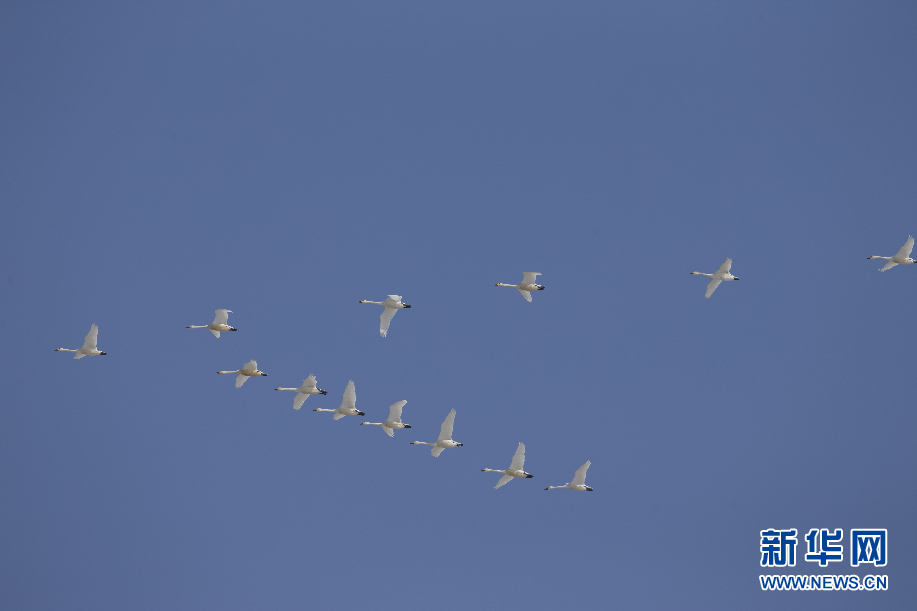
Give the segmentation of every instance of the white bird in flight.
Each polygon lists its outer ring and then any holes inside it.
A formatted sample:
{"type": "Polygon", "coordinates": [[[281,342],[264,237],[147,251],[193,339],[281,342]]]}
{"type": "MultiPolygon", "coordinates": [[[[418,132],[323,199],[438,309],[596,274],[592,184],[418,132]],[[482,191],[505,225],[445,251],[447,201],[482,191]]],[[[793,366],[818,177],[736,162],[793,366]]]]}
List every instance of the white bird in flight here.
{"type": "Polygon", "coordinates": [[[900,264],[904,265],[917,263],[917,260],[910,258],[910,255],[913,249],[914,243],[914,237],[910,236],[897,254],[891,257],[877,256],[869,256],[868,259],[874,259],[876,258],[889,260],[879,271],[883,272],[895,266],[900,264]]]}
{"type": "Polygon", "coordinates": [[[211,331],[215,337],[220,338],[220,331],[237,331],[237,329],[228,325],[228,313],[232,312],[231,310],[223,309],[217,309],[215,312],[215,318],[209,325],[199,326],[192,325],[185,327],[190,329],[205,328],[211,330],[211,331]]]}
{"type": "Polygon", "coordinates": [[[518,284],[511,284],[497,283],[496,286],[500,286],[517,288],[525,300],[529,302],[532,302],[530,291],[544,290],[545,286],[536,283],[536,277],[543,274],[536,272],[524,272],[524,277],[522,282],[518,284]]]}
{"type": "Polygon", "coordinates": [[[576,470],[573,480],[569,483],[559,486],[548,486],[545,490],[560,488],[568,488],[575,491],[593,491],[593,488],[585,485],[586,474],[592,461],[588,461],[576,470]]]}
{"type": "Polygon", "coordinates": [[[444,449],[463,446],[463,444],[451,440],[456,410],[452,409],[443,422],[441,426],[441,430],[438,438],[432,443],[417,441],[411,442],[412,445],[428,445],[433,446],[431,449],[431,456],[438,457],[444,449]]]}
{"type": "Polygon", "coordinates": [[[98,326],[93,324],[89,332],[85,337],[83,346],[78,349],[57,348],[55,351],[64,351],[76,353],[73,359],[80,359],[85,356],[100,355],[104,355],[108,354],[97,349],[98,326]]]}
{"type": "Polygon", "coordinates": [[[312,411],[319,412],[334,412],[333,420],[338,420],[349,415],[365,415],[365,413],[356,409],[355,404],[355,386],[353,381],[350,380],[344,392],[342,403],[337,409],[329,409],[317,408],[312,411]]]}
{"type": "Polygon", "coordinates": [[[388,295],[387,299],[381,302],[377,302],[365,300],[361,300],[360,303],[366,303],[386,306],[380,318],[380,335],[386,338],[389,326],[392,319],[398,309],[411,308],[411,305],[402,302],[402,297],[397,295],[388,295]]]}
{"type": "Polygon", "coordinates": [[[251,360],[243,366],[240,370],[230,371],[218,371],[217,374],[238,374],[235,383],[235,388],[240,388],[249,377],[256,377],[260,376],[267,377],[269,374],[259,371],[255,360],[251,360]]]}
{"type": "Polygon", "coordinates": [[[298,388],[276,388],[277,391],[293,391],[298,393],[294,400],[293,408],[299,410],[310,394],[318,394],[327,395],[327,391],[317,388],[317,384],[315,376],[310,373],[310,376],[303,380],[303,384],[298,388]]]}
{"type": "Polygon", "coordinates": [[[384,431],[388,436],[393,437],[394,433],[394,429],[399,429],[412,428],[411,425],[401,422],[401,415],[403,407],[408,401],[402,400],[391,405],[389,415],[386,421],[381,423],[362,422],[361,425],[372,425],[381,426],[384,431]]]}
{"type": "Polygon", "coordinates": [[[486,468],[481,470],[484,472],[494,472],[503,473],[504,475],[498,482],[494,488],[498,488],[506,484],[514,478],[532,478],[533,476],[523,470],[525,458],[525,448],[524,444],[520,442],[514,455],[511,464],[509,468],[505,470],[497,470],[486,468]]]}
{"type": "Polygon", "coordinates": [[[727,258],[726,260],[714,274],[710,274],[694,271],[689,274],[707,276],[713,279],[708,283],[705,295],[706,299],[710,297],[722,281],[726,281],[739,280],[739,278],[734,276],[730,273],[732,262],[731,258],[727,258]]]}

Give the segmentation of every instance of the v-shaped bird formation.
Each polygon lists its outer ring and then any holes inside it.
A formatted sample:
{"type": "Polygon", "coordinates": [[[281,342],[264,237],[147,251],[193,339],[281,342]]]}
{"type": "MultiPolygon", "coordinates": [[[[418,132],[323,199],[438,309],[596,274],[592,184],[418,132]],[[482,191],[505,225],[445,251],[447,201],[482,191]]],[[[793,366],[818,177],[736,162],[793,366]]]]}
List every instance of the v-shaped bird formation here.
{"type": "MultiPolygon", "coordinates": [[[[439,435],[434,442],[414,441],[410,445],[429,445],[432,457],[439,457],[444,450],[464,446],[452,439],[456,410],[452,408],[441,425],[439,435]]],[[[520,442],[513,456],[509,467],[504,470],[484,468],[483,472],[494,472],[504,474],[493,488],[499,488],[516,478],[531,479],[533,475],[524,471],[525,445],[520,442]]],[[[401,295],[389,295],[381,302],[363,300],[359,302],[385,306],[380,317],[380,337],[387,337],[392,319],[399,309],[410,309],[411,305],[404,303],[401,295]]],[[[333,420],[339,420],[347,416],[366,415],[356,407],[355,383],[351,379],[344,390],[341,405],[335,409],[317,407],[312,411],[334,413],[333,420]]],[[[395,430],[413,428],[402,421],[402,413],[407,400],[400,400],[390,405],[388,417],[382,422],[362,422],[361,425],[379,426],[390,437],[394,437],[395,430]]],[[[315,375],[310,374],[298,388],[277,387],[276,391],[292,391],[297,393],[293,402],[293,408],[298,411],[310,395],[328,395],[327,391],[318,388],[315,375]]],[[[728,257],[715,273],[690,272],[691,275],[703,275],[711,278],[706,288],[705,297],[709,299],[723,281],[740,280],[731,273],[732,259],[728,257]]],[[[98,326],[94,323],[79,349],[56,348],[56,351],[75,352],[74,359],[108,354],[98,349],[98,326]]],[[[867,259],[881,258],[888,261],[879,271],[884,272],[897,265],[907,265],[917,263],[910,257],[914,244],[914,237],[910,236],[894,257],[871,255],[867,259]]],[[[545,290],[545,286],[535,283],[539,272],[523,272],[523,280],[518,284],[497,283],[496,286],[516,288],[527,302],[532,303],[532,292],[545,290]]],[[[208,329],[218,339],[222,332],[238,330],[228,324],[229,309],[216,309],[214,321],[207,325],[188,325],[188,329],[208,329]]],[[[236,374],[235,387],[240,388],[250,377],[267,377],[267,373],[260,371],[256,360],[251,360],[237,370],[219,370],[217,374],[236,374]]],[[[576,491],[594,491],[591,487],[585,485],[586,473],[592,462],[588,461],[576,470],[572,481],[561,486],[549,486],[544,489],[567,488],[576,491]]]]}

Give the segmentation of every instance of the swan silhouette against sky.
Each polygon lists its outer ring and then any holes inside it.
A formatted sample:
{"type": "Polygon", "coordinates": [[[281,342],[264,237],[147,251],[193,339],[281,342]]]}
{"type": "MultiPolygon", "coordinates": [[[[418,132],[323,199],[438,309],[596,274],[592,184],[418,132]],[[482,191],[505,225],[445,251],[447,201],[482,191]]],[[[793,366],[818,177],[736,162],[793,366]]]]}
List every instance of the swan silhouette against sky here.
{"type": "Polygon", "coordinates": [[[243,366],[240,370],[230,371],[218,371],[217,374],[238,374],[235,383],[235,388],[240,388],[249,377],[256,377],[260,376],[267,377],[269,374],[259,371],[255,360],[251,360],[243,366]]]}
{"type": "Polygon", "coordinates": [[[319,412],[334,412],[333,420],[338,420],[349,415],[365,415],[365,413],[356,409],[355,404],[355,385],[351,379],[345,389],[343,396],[342,404],[336,409],[331,409],[317,408],[312,411],[319,412]]]}
{"type": "Polygon", "coordinates": [[[870,256],[866,259],[874,259],[876,258],[889,260],[879,271],[883,272],[895,266],[900,264],[904,265],[917,263],[917,261],[909,257],[913,249],[914,243],[914,238],[910,235],[909,238],[901,248],[897,254],[891,257],[879,256],[870,256]]]}
{"type": "Polygon", "coordinates": [[[536,277],[542,274],[537,272],[524,272],[524,277],[522,282],[518,284],[511,284],[497,283],[496,286],[512,287],[517,289],[526,301],[532,302],[530,291],[544,290],[545,286],[536,283],[536,277]]]}
{"type": "Polygon", "coordinates": [[[321,394],[326,395],[327,391],[317,388],[317,384],[315,376],[311,374],[303,380],[303,384],[298,388],[276,388],[277,391],[293,391],[298,393],[294,400],[293,408],[299,410],[307,398],[312,394],[321,394]]]}
{"type": "Polygon", "coordinates": [[[96,324],[92,324],[90,331],[85,337],[83,346],[78,349],[57,348],[55,351],[64,351],[76,353],[73,359],[80,359],[85,356],[102,355],[108,354],[97,349],[98,326],[96,324]]]}
{"type": "Polygon", "coordinates": [[[380,423],[362,422],[361,425],[373,425],[380,426],[388,436],[393,437],[394,433],[394,429],[398,429],[411,428],[411,425],[401,422],[401,415],[403,407],[408,401],[402,400],[391,405],[389,415],[385,422],[380,423]]]}
{"type": "Polygon", "coordinates": [[[451,440],[456,410],[452,409],[443,422],[441,426],[441,430],[438,438],[432,443],[417,441],[411,442],[412,445],[426,445],[433,446],[431,449],[431,456],[438,457],[444,449],[463,446],[463,444],[451,440]]]}
{"type": "Polygon", "coordinates": [[[365,300],[361,300],[360,303],[366,303],[386,306],[380,318],[380,335],[386,338],[389,326],[392,319],[398,309],[411,308],[411,305],[402,302],[402,296],[394,295],[388,295],[387,299],[381,302],[377,302],[365,300]]]}
{"type": "Polygon", "coordinates": [[[525,458],[525,448],[524,443],[520,442],[514,455],[511,464],[509,468],[505,470],[498,470],[486,468],[481,470],[484,472],[494,472],[503,473],[503,476],[494,487],[496,489],[506,484],[514,478],[531,478],[534,476],[525,472],[523,469],[525,458]]]}
{"type": "Polygon", "coordinates": [[[711,274],[703,273],[695,271],[689,273],[693,275],[701,275],[710,277],[713,279],[708,283],[705,295],[706,299],[710,297],[722,281],[726,281],[739,280],[739,278],[734,276],[730,273],[732,262],[731,258],[727,258],[726,260],[715,273],[711,274]]]}
{"type": "Polygon", "coordinates": [[[185,327],[191,329],[205,328],[211,330],[211,331],[215,337],[220,338],[220,331],[237,331],[237,329],[228,325],[228,314],[233,311],[226,309],[217,309],[215,312],[215,318],[209,325],[199,326],[192,325],[185,327]]]}
{"type": "Polygon", "coordinates": [[[577,491],[593,491],[593,488],[586,486],[585,483],[586,474],[592,461],[588,461],[576,470],[573,480],[570,482],[561,486],[548,486],[545,490],[560,488],[566,488],[577,491]]]}

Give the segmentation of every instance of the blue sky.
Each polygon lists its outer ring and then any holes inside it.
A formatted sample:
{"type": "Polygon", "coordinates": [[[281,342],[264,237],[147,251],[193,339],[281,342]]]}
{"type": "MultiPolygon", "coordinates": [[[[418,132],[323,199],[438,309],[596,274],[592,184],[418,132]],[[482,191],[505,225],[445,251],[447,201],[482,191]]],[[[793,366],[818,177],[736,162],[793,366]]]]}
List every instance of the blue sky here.
{"type": "Polygon", "coordinates": [[[8,3],[0,7],[0,245],[4,383],[0,387],[0,602],[9,609],[581,608],[905,609],[917,598],[914,370],[916,268],[902,265],[880,275],[870,254],[893,255],[916,229],[917,6],[908,2],[615,3],[270,3],[8,3]],[[838,566],[761,569],[759,531],[771,528],[888,528],[887,568],[838,566]],[[758,574],[888,574],[888,592],[761,592],[758,574]],[[309,410],[337,406],[351,378],[368,421],[380,421],[398,399],[412,428],[390,439],[377,429],[309,410]],[[493,490],[498,477],[480,468],[505,468],[521,440],[533,478],[493,490]],[[435,459],[411,440],[431,441],[453,407],[457,447],[435,459]],[[723,284],[709,301],[693,271],[714,272],[728,255],[741,281],[723,284]],[[296,386],[311,372],[329,395],[312,397],[298,413],[277,386],[296,386]],[[378,335],[379,299],[401,294],[413,309],[397,313],[386,339],[378,335]],[[77,361],[52,349],[78,347],[93,322],[106,355],[77,361]],[[238,331],[218,339],[186,325],[210,323],[215,308],[229,308],[238,331]],[[217,369],[236,369],[252,358],[270,375],[237,389],[217,369]],[[543,272],[532,304],[493,283],[520,281],[522,270],[543,272]],[[565,482],[588,459],[590,494],[542,490],[565,482]]]}

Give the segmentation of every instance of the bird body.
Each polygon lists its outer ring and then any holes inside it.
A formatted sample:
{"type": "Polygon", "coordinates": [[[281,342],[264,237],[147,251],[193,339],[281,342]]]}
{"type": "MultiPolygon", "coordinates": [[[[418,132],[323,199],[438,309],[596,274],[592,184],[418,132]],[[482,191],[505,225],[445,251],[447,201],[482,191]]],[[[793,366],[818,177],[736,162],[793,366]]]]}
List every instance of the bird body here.
{"type": "Polygon", "coordinates": [[[380,423],[362,422],[361,425],[373,425],[380,426],[388,436],[393,437],[395,429],[399,429],[412,428],[411,425],[401,422],[401,415],[403,407],[407,402],[406,399],[395,403],[390,406],[390,412],[388,417],[385,422],[380,423]]]}
{"type": "Polygon", "coordinates": [[[877,256],[870,256],[866,259],[872,259],[876,258],[885,259],[888,261],[879,271],[883,272],[895,266],[900,264],[904,265],[917,263],[917,260],[910,258],[910,255],[913,249],[914,243],[914,237],[910,236],[906,242],[901,248],[897,254],[891,257],[877,256]]]}
{"type": "Polygon", "coordinates": [[[78,349],[57,348],[55,351],[61,351],[74,352],[75,354],[74,359],[80,359],[85,356],[104,355],[108,353],[98,350],[97,346],[98,328],[97,324],[92,324],[90,331],[85,337],[83,346],[78,349]]]}
{"type": "Polygon", "coordinates": [[[317,388],[317,384],[315,376],[310,373],[310,376],[303,380],[303,384],[297,388],[276,388],[277,391],[293,391],[298,393],[294,400],[294,409],[299,410],[309,395],[316,394],[326,395],[327,391],[317,388]]]}
{"type": "Polygon", "coordinates": [[[356,409],[355,404],[355,385],[351,379],[345,389],[343,396],[342,404],[336,409],[329,409],[317,408],[312,411],[319,412],[334,412],[333,420],[338,420],[349,415],[365,415],[365,413],[356,409]]]}
{"type": "Polygon", "coordinates": [[[257,362],[255,360],[251,360],[243,366],[240,370],[230,371],[218,371],[217,374],[238,374],[235,383],[235,388],[240,388],[249,377],[257,377],[262,376],[267,378],[268,374],[258,370],[257,362]]]}
{"type": "Polygon", "coordinates": [[[380,336],[386,337],[391,320],[396,313],[398,309],[411,308],[411,305],[402,302],[402,296],[394,295],[388,295],[384,301],[380,302],[375,302],[361,299],[360,303],[366,303],[386,306],[380,318],[380,336]]]}
{"type": "Polygon", "coordinates": [[[712,278],[710,282],[708,283],[705,295],[706,299],[710,297],[722,281],[726,281],[739,280],[739,278],[734,276],[730,273],[732,262],[731,258],[727,258],[725,262],[721,266],[718,271],[712,274],[703,273],[695,271],[691,272],[692,275],[704,275],[712,278]]]}
{"type": "Polygon", "coordinates": [[[592,461],[588,461],[576,470],[573,480],[570,482],[561,486],[548,486],[545,490],[560,488],[567,488],[576,491],[593,491],[593,488],[585,485],[585,480],[586,474],[592,461]]]}
{"type": "Polygon", "coordinates": [[[524,272],[524,277],[522,282],[518,284],[510,284],[498,283],[494,286],[500,286],[517,288],[525,300],[532,303],[531,291],[540,290],[544,290],[545,286],[536,283],[536,277],[542,274],[537,272],[524,272]]]}
{"type": "Polygon", "coordinates": [[[439,437],[433,443],[417,441],[411,442],[412,445],[426,445],[433,446],[431,449],[431,456],[438,457],[444,449],[463,446],[463,444],[452,440],[452,435],[456,410],[452,409],[443,422],[441,428],[439,437]]]}
{"type": "Polygon", "coordinates": [[[484,472],[496,472],[504,474],[494,488],[498,488],[506,484],[514,478],[532,478],[533,476],[523,470],[525,458],[525,448],[524,444],[520,442],[514,455],[511,464],[509,468],[505,470],[498,470],[486,468],[481,470],[484,472]]]}
{"type": "Polygon", "coordinates": [[[228,325],[228,313],[232,312],[231,310],[223,309],[215,310],[215,317],[213,322],[208,325],[200,326],[191,325],[186,327],[191,329],[204,328],[209,329],[215,337],[220,338],[220,331],[237,331],[237,329],[228,325]]]}

